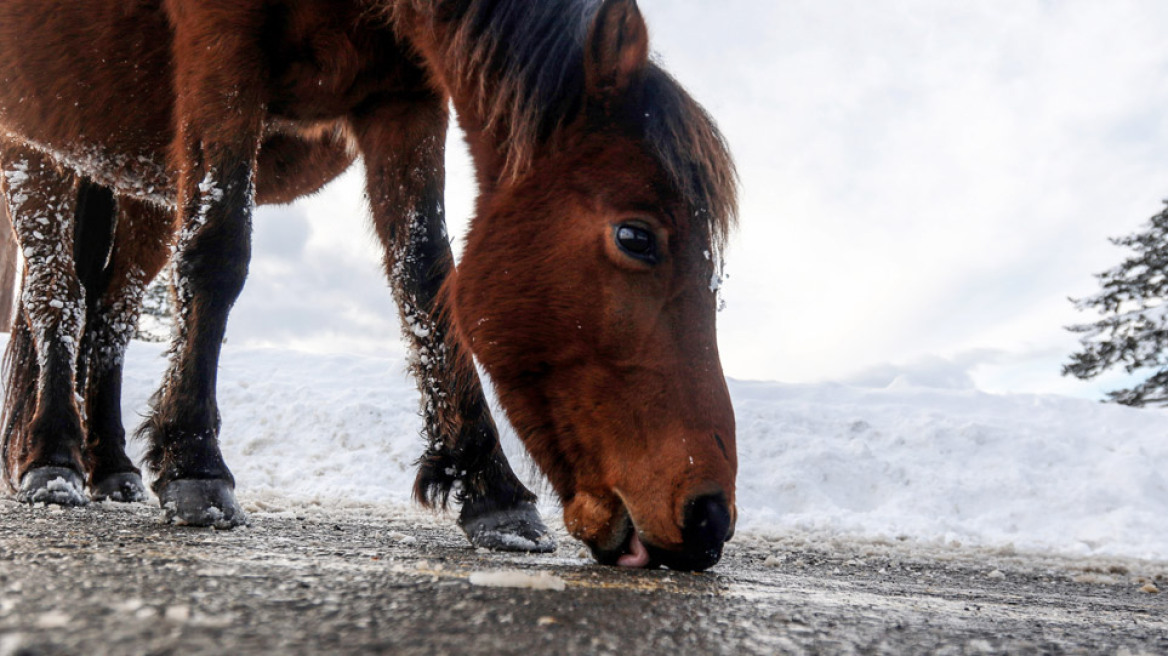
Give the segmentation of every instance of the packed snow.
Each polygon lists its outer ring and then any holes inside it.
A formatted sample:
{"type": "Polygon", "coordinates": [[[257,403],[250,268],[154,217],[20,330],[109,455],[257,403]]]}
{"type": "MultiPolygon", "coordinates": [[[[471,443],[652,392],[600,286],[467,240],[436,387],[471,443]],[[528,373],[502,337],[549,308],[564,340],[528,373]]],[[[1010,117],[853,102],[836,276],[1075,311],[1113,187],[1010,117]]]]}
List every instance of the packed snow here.
{"type": "MultiPolygon", "coordinates": [[[[1008,548],[1072,555],[1102,555],[1168,560],[1168,478],[1168,411],[1130,408],[1059,396],[993,395],[976,391],[913,387],[902,379],[883,389],[841,385],[729,381],[737,416],[739,533],[763,536],[803,534],[1008,548]]],[[[423,450],[417,392],[406,372],[405,354],[395,341],[386,357],[310,354],[288,350],[225,346],[218,380],[224,455],[235,473],[241,503],[250,509],[394,507],[409,503],[415,460],[423,450]]],[[[124,408],[128,428],[135,427],[165,368],[164,346],[134,341],[126,357],[124,408]]],[[[554,523],[560,512],[512,433],[505,430],[504,445],[513,463],[541,495],[545,516],[554,523]]]]}

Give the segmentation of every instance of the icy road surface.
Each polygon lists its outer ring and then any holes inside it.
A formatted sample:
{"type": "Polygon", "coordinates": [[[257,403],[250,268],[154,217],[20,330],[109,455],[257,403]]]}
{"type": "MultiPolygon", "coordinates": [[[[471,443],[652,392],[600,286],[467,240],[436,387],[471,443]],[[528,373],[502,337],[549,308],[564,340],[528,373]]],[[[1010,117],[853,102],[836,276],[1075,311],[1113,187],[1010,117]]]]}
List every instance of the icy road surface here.
{"type": "Polygon", "coordinates": [[[558,554],[525,556],[475,553],[448,520],[393,505],[341,511],[292,504],[253,509],[253,526],[225,533],[159,524],[157,507],[98,505],[83,509],[31,508],[0,499],[0,655],[182,653],[604,654],[947,653],[955,654],[1168,653],[1168,589],[1168,563],[1107,557],[1073,559],[895,541],[861,541],[794,533],[779,539],[742,534],[731,544],[723,562],[708,574],[619,570],[593,565],[564,534],[558,554]]]}

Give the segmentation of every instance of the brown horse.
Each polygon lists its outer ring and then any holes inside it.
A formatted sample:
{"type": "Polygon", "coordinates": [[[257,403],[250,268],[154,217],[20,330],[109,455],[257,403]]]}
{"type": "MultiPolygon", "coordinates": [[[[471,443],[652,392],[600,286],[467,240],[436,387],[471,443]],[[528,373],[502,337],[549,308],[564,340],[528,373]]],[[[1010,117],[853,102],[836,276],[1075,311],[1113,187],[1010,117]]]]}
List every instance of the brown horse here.
{"type": "Polygon", "coordinates": [[[503,457],[471,355],[490,374],[510,421],[563,502],[566,526],[604,563],[701,569],[716,563],[735,523],[735,425],[715,342],[715,298],[709,284],[735,210],[735,174],[723,140],[704,111],[648,57],[647,29],[634,0],[5,0],[0,7],[0,178],[27,263],[20,317],[9,351],[4,448],[6,473],[23,500],[82,504],[86,483],[92,496],[128,500],[144,495],[138,471],[126,456],[118,404],[122,358],[143,286],[165,262],[173,239],[178,316],[170,367],[143,429],[154,490],[174,522],[229,527],[245,521],[220,451],[214,377],[228,314],[247,276],[251,206],[309,194],[362,155],[373,216],[420,388],[428,448],[421,461],[414,494],[425,504],[445,504],[452,493],[461,504],[460,524],[475,545],[530,550],[553,548],[533,501],[503,457]],[[458,271],[453,266],[443,218],[443,152],[450,103],[467,136],[479,186],[477,210],[458,271]]]}

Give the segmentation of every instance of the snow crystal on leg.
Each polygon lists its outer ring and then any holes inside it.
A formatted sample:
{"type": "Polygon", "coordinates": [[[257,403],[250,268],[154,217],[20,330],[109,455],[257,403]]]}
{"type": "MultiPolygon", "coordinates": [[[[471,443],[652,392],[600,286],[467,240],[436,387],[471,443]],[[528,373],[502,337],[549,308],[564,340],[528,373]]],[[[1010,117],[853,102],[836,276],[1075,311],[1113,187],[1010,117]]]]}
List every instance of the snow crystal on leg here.
{"type": "Polygon", "coordinates": [[[84,484],[79,474],[71,469],[60,467],[41,467],[30,471],[23,476],[17,498],[20,502],[31,503],[47,503],[65,506],[82,506],[88,503],[84,490],[84,484]]]}
{"type": "Polygon", "coordinates": [[[542,521],[534,504],[524,501],[515,507],[482,514],[462,521],[461,526],[474,547],[501,551],[547,553],[555,551],[556,541],[542,521]]]}
{"type": "Polygon", "coordinates": [[[84,294],[73,263],[73,218],[77,181],[44,156],[19,145],[5,144],[0,149],[0,169],[8,210],[25,259],[25,274],[21,289],[22,331],[29,337],[26,355],[21,355],[10,370],[6,406],[7,427],[3,442],[8,476],[21,481],[20,498],[74,506],[85,502],[81,477],[82,422],[74,392],[75,369],[84,315],[84,294]]]}
{"type": "Polygon", "coordinates": [[[247,514],[239,505],[230,486],[225,481],[214,479],[206,480],[175,480],[168,485],[160,492],[160,504],[164,513],[164,521],[182,526],[193,526],[212,527],[218,529],[228,529],[248,524],[247,514]]]}
{"type": "Polygon", "coordinates": [[[147,497],[145,486],[140,475],[132,472],[126,472],[109,476],[96,484],[92,491],[91,496],[94,501],[101,501],[108,500],[123,503],[134,503],[146,501],[147,497]]]}

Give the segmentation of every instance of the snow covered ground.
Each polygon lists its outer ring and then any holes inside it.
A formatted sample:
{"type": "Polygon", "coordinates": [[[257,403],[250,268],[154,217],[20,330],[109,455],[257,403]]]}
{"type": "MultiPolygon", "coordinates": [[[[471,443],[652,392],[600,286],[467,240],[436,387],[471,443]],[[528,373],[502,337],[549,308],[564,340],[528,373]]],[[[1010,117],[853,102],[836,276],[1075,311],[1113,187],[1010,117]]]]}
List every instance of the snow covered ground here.
{"type": "MultiPolygon", "coordinates": [[[[897,383],[881,390],[832,384],[790,384],[730,381],[738,419],[740,531],[772,536],[795,532],[836,537],[904,539],[941,545],[952,544],[1168,560],[1168,411],[1132,409],[1058,396],[992,395],[974,391],[919,388],[897,383]]],[[[407,504],[415,460],[422,448],[416,393],[400,352],[382,358],[235,347],[225,346],[219,380],[224,453],[236,476],[242,503],[253,510],[306,506],[327,508],[407,504]]],[[[127,424],[134,428],[165,365],[162,345],[134,343],[128,355],[124,404],[127,424]]],[[[503,435],[511,460],[543,496],[548,519],[557,519],[560,513],[512,434],[503,435]]]]}

